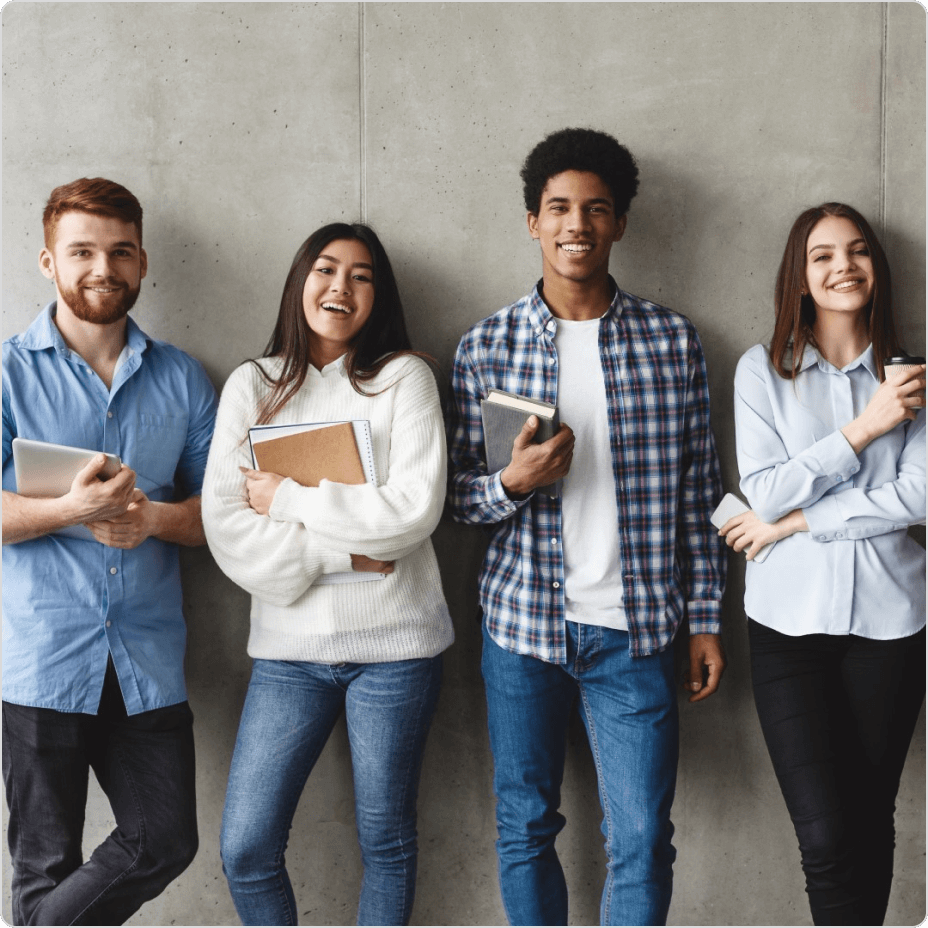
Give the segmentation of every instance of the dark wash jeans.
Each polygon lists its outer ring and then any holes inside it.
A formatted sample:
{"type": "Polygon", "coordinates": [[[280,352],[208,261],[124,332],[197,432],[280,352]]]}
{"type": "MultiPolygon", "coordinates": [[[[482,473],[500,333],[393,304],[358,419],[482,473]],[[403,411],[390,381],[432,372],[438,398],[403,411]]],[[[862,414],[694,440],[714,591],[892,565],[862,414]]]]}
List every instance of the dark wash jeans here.
{"type": "Polygon", "coordinates": [[[882,925],[887,907],[893,873],[895,800],[905,759],[925,692],[925,629],[908,638],[880,641],[849,635],[786,636],[750,619],[751,662],[755,702],[771,759],[797,835],[814,925],[882,925]]]}
{"type": "Polygon", "coordinates": [[[12,890],[13,919],[16,925],[122,925],[146,901],[155,897],[190,864],[197,850],[192,714],[187,702],[131,716],[127,716],[115,671],[109,663],[97,716],[2,703],[3,775],[9,809],[9,842],[13,869],[12,890]],[[92,768],[112,807],[117,827],[84,863],[81,847],[89,773],[92,768]]]}

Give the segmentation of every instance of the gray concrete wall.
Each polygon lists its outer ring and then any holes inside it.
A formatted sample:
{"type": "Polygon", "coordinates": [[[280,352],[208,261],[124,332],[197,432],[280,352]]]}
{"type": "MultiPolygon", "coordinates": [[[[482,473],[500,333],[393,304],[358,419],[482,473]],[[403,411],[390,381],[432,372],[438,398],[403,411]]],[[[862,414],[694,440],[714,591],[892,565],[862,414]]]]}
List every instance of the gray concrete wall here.
{"type": "MultiPolygon", "coordinates": [[[[730,386],[739,354],[771,333],[773,280],[789,224],[803,208],[831,198],[851,202],[881,230],[894,273],[902,331],[910,351],[925,351],[925,11],[915,3],[627,4],[11,3],[3,9],[3,337],[23,329],[54,292],[37,270],[42,207],[51,187],[83,175],[112,177],[133,189],[145,207],[150,270],[135,316],[144,328],[200,357],[219,388],[238,362],[259,352],[270,334],[288,264],[301,239],[326,220],[366,218],[380,231],[397,269],[416,346],[436,355],[447,369],[458,338],[469,325],[529,291],[541,271],[525,226],[517,168],[526,153],[546,132],[571,124],[610,130],[629,146],[641,165],[641,188],[612,268],[623,288],[686,313],[702,333],[709,365],[714,419],[727,484],[736,483],[730,386]]],[[[682,705],[682,754],[675,816],[678,859],[671,924],[810,924],[794,835],[771,771],[751,701],[741,599],[744,567],[733,561],[724,617],[730,665],[722,691],[705,705],[682,705]]],[[[446,682],[427,753],[420,797],[420,879],[414,919],[417,924],[496,924],[504,921],[496,881],[491,770],[480,676],[475,581],[482,551],[479,532],[443,522],[434,536],[458,637],[446,660],[446,682]]],[[[142,908],[132,924],[237,924],[219,864],[217,838],[228,764],[247,680],[248,600],[201,550],[184,554],[190,697],[197,719],[201,850],[195,863],[163,896],[142,908]]],[[[345,733],[338,729],[312,776],[295,820],[288,858],[304,924],[352,924],[360,875],[345,733]]],[[[570,885],[572,924],[595,924],[603,869],[598,800],[590,755],[579,724],[573,730],[563,801],[569,824],[558,842],[570,885]]],[[[915,924],[925,915],[925,738],[922,724],[912,748],[899,799],[897,876],[887,923],[915,924]]],[[[105,800],[96,792],[90,803],[85,847],[92,848],[111,826],[105,800]]]]}

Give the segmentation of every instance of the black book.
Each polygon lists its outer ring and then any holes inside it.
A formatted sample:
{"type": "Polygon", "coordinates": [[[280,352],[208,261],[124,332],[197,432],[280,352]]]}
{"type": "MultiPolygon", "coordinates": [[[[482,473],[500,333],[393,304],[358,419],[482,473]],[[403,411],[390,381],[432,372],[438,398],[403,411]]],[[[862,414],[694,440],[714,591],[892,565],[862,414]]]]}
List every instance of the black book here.
{"type": "MultiPolygon", "coordinates": [[[[554,436],[559,429],[558,407],[548,403],[495,389],[490,391],[486,399],[481,401],[481,412],[483,424],[488,473],[493,474],[505,468],[511,460],[513,442],[531,415],[538,416],[539,424],[534,437],[536,443],[544,442],[554,436]]],[[[537,492],[553,497],[559,496],[560,480],[555,483],[537,488],[537,492]]]]}

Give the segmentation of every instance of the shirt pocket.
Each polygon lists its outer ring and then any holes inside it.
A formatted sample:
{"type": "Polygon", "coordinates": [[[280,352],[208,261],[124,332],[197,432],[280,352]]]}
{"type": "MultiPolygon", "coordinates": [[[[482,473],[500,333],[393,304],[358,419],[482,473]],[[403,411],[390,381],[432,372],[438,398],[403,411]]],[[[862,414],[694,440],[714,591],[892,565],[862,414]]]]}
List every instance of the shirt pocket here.
{"type": "Polygon", "coordinates": [[[148,495],[162,488],[173,489],[174,478],[186,441],[188,426],[188,416],[140,413],[138,418],[135,456],[130,464],[137,473],[136,485],[148,495]]]}

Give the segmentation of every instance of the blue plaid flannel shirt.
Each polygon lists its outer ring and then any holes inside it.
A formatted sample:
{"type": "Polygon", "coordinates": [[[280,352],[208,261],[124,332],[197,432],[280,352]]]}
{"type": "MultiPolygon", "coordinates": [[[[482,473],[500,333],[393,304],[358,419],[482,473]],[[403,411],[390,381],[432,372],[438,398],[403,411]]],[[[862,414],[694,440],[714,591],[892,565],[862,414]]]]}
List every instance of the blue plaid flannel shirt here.
{"type": "MultiPolygon", "coordinates": [[[[609,426],[618,511],[624,594],[632,655],[642,656],[667,649],[685,616],[691,633],[718,633],[727,562],[725,545],[708,519],[722,496],[719,462],[710,425],[708,387],[704,359],[696,329],[686,317],[617,289],[600,328],[599,343],[609,405],[609,426]]],[[[498,474],[486,474],[480,402],[492,388],[557,403],[558,361],[554,340],[557,322],[540,296],[540,281],[532,293],[474,326],[462,338],[455,357],[448,424],[451,473],[449,499],[452,516],[460,522],[492,526],[492,536],[479,578],[479,596],[490,636],[505,649],[551,662],[565,662],[564,579],[561,538],[561,501],[534,492],[525,501],[510,500],[498,474]]]]}

